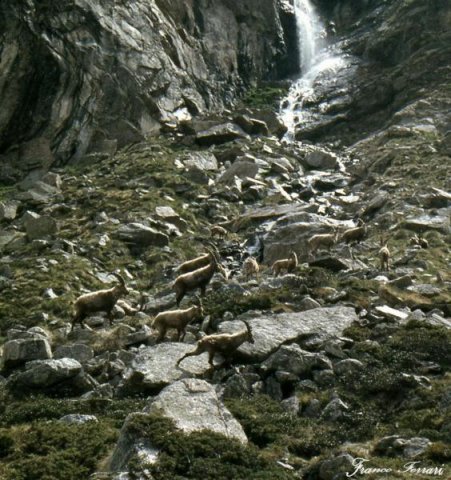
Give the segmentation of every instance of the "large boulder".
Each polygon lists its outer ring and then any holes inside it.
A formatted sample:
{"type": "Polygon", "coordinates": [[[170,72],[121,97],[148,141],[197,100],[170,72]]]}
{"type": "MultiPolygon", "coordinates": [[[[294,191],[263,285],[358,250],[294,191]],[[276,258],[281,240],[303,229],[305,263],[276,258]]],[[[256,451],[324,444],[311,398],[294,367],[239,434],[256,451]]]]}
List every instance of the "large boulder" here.
{"type": "Polygon", "coordinates": [[[27,236],[30,241],[36,239],[38,239],[54,235],[57,231],[57,223],[55,219],[50,216],[46,215],[40,215],[34,212],[28,211],[24,214],[23,221],[27,236]]]}
{"type": "Polygon", "coordinates": [[[187,376],[201,376],[207,373],[210,367],[208,362],[206,353],[201,355],[187,358],[183,363],[183,369],[176,366],[176,361],[186,353],[193,350],[194,346],[182,343],[168,342],[141,349],[133,361],[130,369],[128,369],[125,375],[125,380],[121,388],[121,393],[126,394],[136,392],[143,392],[154,393],[158,392],[163,388],[172,383],[187,376]]]}
{"type": "Polygon", "coordinates": [[[73,378],[80,374],[82,370],[81,364],[77,360],[66,358],[54,360],[37,360],[30,362],[26,365],[26,370],[9,378],[7,384],[15,389],[20,388],[45,389],[73,378]]]}
{"type": "Polygon", "coordinates": [[[207,130],[202,131],[197,133],[196,137],[196,141],[199,145],[206,146],[216,145],[226,143],[234,140],[241,139],[246,139],[247,137],[246,133],[238,126],[232,123],[224,123],[226,124],[217,125],[212,127],[207,130]]]}
{"type": "Polygon", "coordinates": [[[3,362],[6,368],[14,367],[33,360],[43,360],[52,358],[52,353],[50,345],[46,338],[22,338],[11,340],[5,343],[3,347],[3,362]]]}
{"type": "MultiPolygon", "coordinates": [[[[285,343],[312,337],[325,341],[333,337],[342,335],[344,329],[350,326],[358,318],[353,307],[335,306],[311,309],[303,312],[274,314],[266,314],[250,319],[248,313],[245,317],[252,330],[255,344],[243,343],[237,352],[237,357],[245,361],[254,363],[263,361],[285,343]]],[[[238,319],[234,321],[220,323],[221,332],[233,332],[244,329],[243,323],[238,319]]]]}
{"type": "Polygon", "coordinates": [[[118,238],[128,244],[140,247],[156,246],[163,247],[169,245],[169,237],[165,234],[158,231],[152,228],[139,223],[132,223],[120,226],[116,232],[118,238]]]}
{"type": "Polygon", "coordinates": [[[201,379],[183,379],[165,388],[156,398],[146,410],[150,413],[157,412],[173,420],[177,427],[187,433],[203,430],[209,430],[223,435],[227,437],[236,439],[243,443],[247,443],[247,438],[241,426],[219,399],[214,386],[201,379]]]}
{"type": "Polygon", "coordinates": [[[145,410],[145,413],[134,413],[127,417],[121,431],[116,447],[111,456],[109,464],[109,470],[115,472],[127,470],[129,461],[132,457],[141,465],[154,463],[158,459],[159,451],[148,438],[145,431],[141,431],[133,426],[145,419],[150,414],[155,414],[172,419],[176,427],[186,433],[204,430],[209,430],[237,440],[243,443],[247,443],[247,438],[241,426],[224,405],[219,398],[214,387],[205,381],[196,379],[183,379],[165,388],[151,403],[145,410]]]}
{"type": "Polygon", "coordinates": [[[218,180],[219,183],[224,183],[229,184],[234,181],[234,178],[237,177],[243,179],[247,177],[253,178],[258,174],[259,168],[257,164],[249,161],[236,161],[224,172],[218,180]]]}

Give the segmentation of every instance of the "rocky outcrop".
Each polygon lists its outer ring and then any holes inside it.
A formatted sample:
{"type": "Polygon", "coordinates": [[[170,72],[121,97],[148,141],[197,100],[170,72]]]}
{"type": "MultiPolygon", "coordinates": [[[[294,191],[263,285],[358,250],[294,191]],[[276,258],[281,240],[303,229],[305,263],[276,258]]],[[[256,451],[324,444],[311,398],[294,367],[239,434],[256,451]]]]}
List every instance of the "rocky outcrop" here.
{"type": "Polygon", "coordinates": [[[285,48],[277,4],[274,0],[252,1],[240,3],[223,0],[192,2],[184,0],[157,0],[128,3],[103,0],[72,0],[60,6],[33,0],[18,3],[12,0],[5,0],[0,7],[0,29],[3,33],[0,43],[2,54],[0,65],[0,97],[3,103],[0,118],[0,162],[11,164],[2,174],[9,176],[34,168],[48,167],[56,159],[61,161],[82,156],[87,152],[105,151],[111,153],[117,148],[158,132],[161,125],[187,119],[193,114],[219,108],[232,101],[244,86],[269,75],[285,48]],[[26,148],[31,138],[41,146],[42,154],[36,156],[36,148],[26,148]]]}

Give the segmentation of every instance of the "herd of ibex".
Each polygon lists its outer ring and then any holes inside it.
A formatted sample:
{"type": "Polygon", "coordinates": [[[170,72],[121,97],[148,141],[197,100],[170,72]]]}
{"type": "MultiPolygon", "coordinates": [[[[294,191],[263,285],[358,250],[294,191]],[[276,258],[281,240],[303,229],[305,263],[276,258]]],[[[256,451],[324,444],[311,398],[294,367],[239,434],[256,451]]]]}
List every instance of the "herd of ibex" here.
{"type": "MultiPolygon", "coordinates": [[[[157,314],[150,325],[158,332],[156,343],[163,341],[168,330],[174,328],[177,332],[176,341],[183,341],[189,322],[200,321],[205,317],[201,297],[205,297],[206,290],[215,273],[219,272],[227,281],[228,273],[221,264],[216,246],[212,244],[213,249],[206,248],[206,253],[183,263],[176,270],[177,276],[172,284],[177,308],[187,293],[199,290],[201,296],[195,295],[195,304],[188,308],[163,311],[157,314]]],[[[124,279],[119,273],[112,273],[120,282],[111,288],[100,290],[82,295],[74,303],[75,314],[72,319],[72,330],[78,322],[84,328],[84,320],[88,315],[98,312],[106,312],[111,326],[113,308],[129,292],[124,279]]],[[[208,352],[209,363],[213,364],[214,353],[220,353],[226,360],[243,342],[255,343],[249,323],[243,321],[246,330],[231,334],[214,334],[205,336],[198,341],[195,350],[186,354],[178,360],[177,365],[186,357],[208,352]]],[[[307,241],[308,255],[314,255],[320,248],[329,250],[340,240],[346,244],[357,243],[363,240],[367,233],[367,227],[360,221],[358,226],[344,231],[340,237],[338,229],[334,227],[331,233],[314,234],[307,241]]],[[[288,257],[275,261],[271,266],[270,270],[275,277],[283,273],[293,273],[298,266],[298,258],[295,252],[291,251],[288,257]]],[[[258,281],[261,267],[256,259],[251,256],[244,259],[242,267],[242,275],[247,280],[254,275],[258,281]]],[[[378,253],[381,270],[389,270],[390,252],[385,238],[381,237],[380,249],[378,253]]],[[[225,238],[229,231],[216,224],[210,228],[211,237],[225,238]]],[[[427,249],[427,241],[419,235],[411,238],[411,243],[427,249]]],[[[144,301],[139,309],[128,308],[126,313],[136,312],[142,309],[144,301]]]]}

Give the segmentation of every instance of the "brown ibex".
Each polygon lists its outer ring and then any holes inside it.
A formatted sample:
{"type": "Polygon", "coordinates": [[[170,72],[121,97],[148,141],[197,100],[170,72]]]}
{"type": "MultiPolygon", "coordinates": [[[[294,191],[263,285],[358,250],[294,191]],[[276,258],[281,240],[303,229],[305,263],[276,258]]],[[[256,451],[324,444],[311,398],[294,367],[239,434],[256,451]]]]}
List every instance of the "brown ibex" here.
{"type": "Polygon", "coordinates": [[[367,227],[360,218],[358,221],[359,226],[346,230],[342,235],[341,240],[347,244],[355,242],[357,243],[364,239],[367,233],[367,227]]]}
{"type": "Polygon", "coordinates": [[[296,253],[292,250],[288,259],[281,259],[274,262],[271,267],[273,275],[278,276],[282,270],[286,270],[287,273],[290,273],[294,271],[298,265],[298,259],[296,253]]]}
{"type": "Polygon", "coordinates": [[[247,258],[246,258],[243,264],[243,274],[246,278],[247,281],[252,275],[255,275],[258,280],[258,277],[260,268],[258,263],[256,259],[253,257],[249,257],[247,258]]]}
{"type": "Polygon", "coordinates": [[[389,266],[390,252],[387,245],[387,240],[385,239],[381,236],[380,241],[381,247],[379,251],[380,266],[381,270],[389,270],[389,266]]]}
{"type": "Polygon", "coordinates": [[[112,321],[112,311],[119,298],[128,294],[129,291],[122,276],[117,273],[112,273],[119,281],[120,283],[109,289],[105,289],[85,294],[78,297],[74,304],[75,314],[72,320],[71,331],[77,322],[84,328],[84,320],[89,314],[102,311],[106,312],[110,325],[112,321]]]}
{"type": "Polygon", "coordinates": [[[314,235],[308,240],[308,244],[309,252],[313,254],[321,247],[329,249],[337,242],[338,238],[338,229],[334,228],[334,232],[327,234],[318,234],[314,235]]]}
{"type": "Polygon", "coordinates": [[[220,238],[224,238],[227,236],[228,232],[225,228],[218,225],[213,225],[215,226],[210,227],[210,233],[211,237],[213,237],[217,236],[220,238]]]}
{"type": "Polygon", "coordinates": [[[157,343],[163,340],[168,329],[173,328],[177,330],[177,337],[176,341],[183,341],[186,333],[186,328],[189,323],[197,319],[202,319],[204,314],[202,302],[199,297],[197,297],[198,305],[194,305],[188,309],[167,311],[161,312],[155,317],[152,323],[152,328],[156,329],[159,333],[156,341],[157,343]]]}
{"type": "Polygon", "coordinates": [[[172,287],[175,290],[177,306],[179,306],[186,293],[200,288],[201,296],[205,295],[207,285],[209,284],[215,272],[219,271],[224,278],[227,278],[227,273],[224,268],[220,265],[219,261],[215,254],[211,251],[208,252],[211,254],[210,263],[206,266],[185,274],[178,276],[175,280],[172,287]]]}
{"type": "Polygon", "coordinates": [[[213,366],[214,355],[217,353],[221,354],[224,358],[226,362],[230,356],[239,346],[245,342],[254,343],[253,335],[249,324],[243,320],[246,327],[244,331],[228,334],[230,333],[215,334],[209,335],[202,338],[198,341],[195,350],[184,355],[176,362],[178,366],[186,357],[199,355],[207,351],[209,364],[213,366]]]}

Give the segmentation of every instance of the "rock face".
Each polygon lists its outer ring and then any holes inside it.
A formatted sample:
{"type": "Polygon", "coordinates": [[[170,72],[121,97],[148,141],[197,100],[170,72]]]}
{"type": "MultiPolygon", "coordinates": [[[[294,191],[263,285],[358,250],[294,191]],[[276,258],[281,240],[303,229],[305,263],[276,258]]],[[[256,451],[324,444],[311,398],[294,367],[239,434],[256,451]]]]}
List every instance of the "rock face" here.
{"type": "MultiPolygon", "coordinates": [[[[239,3],[221,0],[193,2],[183,0],[137,1],[132,4],[102,0],[72,0],[59,7],[33,0],[24,3],[7,0],[0,5],[0,30],[5,33],[0,41],[2,56],[0,75],[0,96],[3,108],[0,114],[0,153],[15,144],[20,144],[32,138],[46,146],[47,155],[38,155],[38,163],[55,161],[49,145],[59,161],[81,156],[86,152],[109,151],[157,132],[162,124],[173,122],[199,112],[220,107],[231,100],[245,83],[267,76],[285,49],[277,2],[273,0],[252,1],[239,3]]],[[[18,168],[18,153],[14,151],[1,158],[18,168]]],[[[23,163],[31,164],[27,157],[22,155],[23,163]]],[[[30,170],[30,165],[23,164],[23,170],[30,170]]]]}

